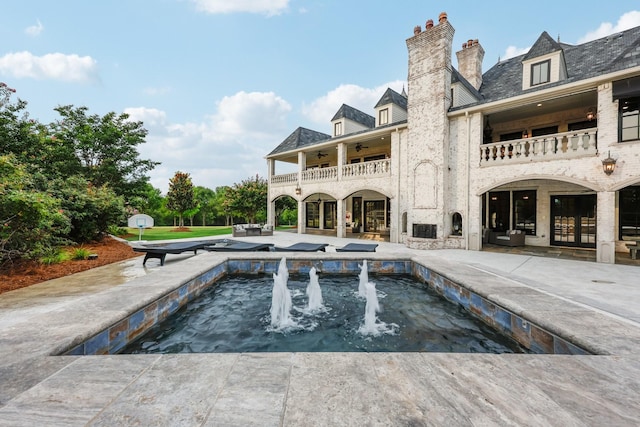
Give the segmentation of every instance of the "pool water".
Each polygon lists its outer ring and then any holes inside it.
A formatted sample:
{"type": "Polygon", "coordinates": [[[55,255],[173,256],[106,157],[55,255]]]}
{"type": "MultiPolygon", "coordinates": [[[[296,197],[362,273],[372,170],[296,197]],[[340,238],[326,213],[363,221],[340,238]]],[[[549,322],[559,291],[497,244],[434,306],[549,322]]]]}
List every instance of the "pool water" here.
{"type": "Polygon", "coordinates": [[[196,299],[131,343],[120,352],[133,354],[156,353],[295,352],[449,352],[472,353],[525,353],[529,352],[510,339],[500,334],[461,308],[449,302],[409,275],[370,275],[369,281],[374,283],[380,307],[376,320],[379,334],[363,334],[366,300],[358,295],[359,277],[350,275],[320,275],[319,280],[323,302],[321,308],[311,311],[307,310],[308,298],[306,294],[309,275],[292,275],[286,284],[292,296],[291,325],[281,328],[271,326],[270,311],[274,280],[272,275],[248,275],[230,276],[216,283],[196,299]]]}

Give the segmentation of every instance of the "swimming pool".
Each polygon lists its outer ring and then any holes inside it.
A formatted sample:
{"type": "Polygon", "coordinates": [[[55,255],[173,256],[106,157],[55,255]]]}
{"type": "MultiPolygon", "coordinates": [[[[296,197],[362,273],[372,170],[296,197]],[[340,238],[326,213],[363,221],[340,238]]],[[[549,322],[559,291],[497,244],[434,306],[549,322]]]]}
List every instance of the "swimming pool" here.
{"type": "MultiPolygon", "coordinates": [[[[153,299],[146,298],[131,304],[127,314],[100,330],[84,335],[77,335],[75,339],[61,349],[57,354],[76,355],[118,354],[130,343],[144,335],[148,330],[164,320],[223,278],[246,274],[257,275],[269,275],[277,271],[281,255],[265,253],[252,255],[218,257],[212,262],[182,280],[171,276],[172,287],[163,286],[164,291],[153,299]]],[[[514,340],[534,354],[596,354],[574,343],[571,337],[562,337],[562,327],[555,331],[530,321],[522,312],[511,311],[493,300],[489,294],[480,289],[476,290],[469,275],[454,280],[420,260],[374,256],[370,257],[369,271],[378,274],[408,274],[450,302],[462,308],[501,334],[514,340]]],[[[287,259],[287,265],[292,274],[307,274],[312,267],[316,267],[325,274],[337,274],[358,275],[362,261],[353,257],[322,254],[306,254],[287,259]]]]}
{"type": "Polygon", "coordinates": [[[368,278],[375,286],[376,295],[381,309],[377,314],[376,328],[363,331],[367,300],[358,293],[359,281],[357,275],[319,275],[318,280],[323,302],[321,306],[309,310],[309,298],[306,293],[310,280],[308,276],[298,275],[288,278],[288,287],[292,296],[291,318],[286,327],[274,327],[271,321],[270,310],[274,280],[270,275],[239,275],[223,279],[144,335],[123,349],[121,353],[205,353],[250,352],[400,352],[412,351],[476,353],[521,353],[528,352],[514,341],[500,334],[458,306],[452,304],[409,275],[375,275],[368,278]]]}

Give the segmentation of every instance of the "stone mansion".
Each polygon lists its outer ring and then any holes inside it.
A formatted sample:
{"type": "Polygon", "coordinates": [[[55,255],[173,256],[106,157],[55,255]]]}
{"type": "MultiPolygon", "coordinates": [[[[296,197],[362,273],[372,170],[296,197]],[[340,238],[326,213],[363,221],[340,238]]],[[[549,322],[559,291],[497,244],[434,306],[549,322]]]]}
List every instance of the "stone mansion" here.
{"type": "Polygon", "coordinates": [[[640,239],[640,26],[577,46],[556,41],[544,31],[526,54],[499,62],[483,73],[482,66],[484,51],[478,40],[470,39],[456,53],[458,68],[452,66],[454,28],[444,12],[435,23],[428,19],[424,28],[417,26],[406,42],[408,53],[407,89],[401,93],[388,89],[369,114],[343,104],[331,120],[332,135],[299,127],[266,156],[268,167],[268,224],[276,224],[275,200],[286,195],[298,201],[298,233],[326,232],[343,238],[358,233],[373,233],[393,242],[419,249],[454,248],[480,250],[490,234],[521,230],[526,245],[595,248],[598,262],[614,263],[616,251],[627,251],[625,240],[640,239]],[[279,162],[297,165],[297,172],[276,174],[279,162]]]}

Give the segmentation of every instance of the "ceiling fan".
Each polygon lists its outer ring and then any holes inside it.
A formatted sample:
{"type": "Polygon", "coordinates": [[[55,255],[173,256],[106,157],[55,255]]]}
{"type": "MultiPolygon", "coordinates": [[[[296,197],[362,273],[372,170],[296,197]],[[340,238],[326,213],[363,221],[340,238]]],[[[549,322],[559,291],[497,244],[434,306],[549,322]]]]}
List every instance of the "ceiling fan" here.
{"type": "Polygon", "coordinates": [[[321,158],[326,156],[329,154],[323,153],[319,151],[317,155],[318,159],[322,159],[321,158]]]}
{"type": "Polygon", "coordinates": [[[364,146],[360,143],[357,143],[355,147],[356,151],[359,152],[364,148],[369,148],[368,146],[364,146]]]}

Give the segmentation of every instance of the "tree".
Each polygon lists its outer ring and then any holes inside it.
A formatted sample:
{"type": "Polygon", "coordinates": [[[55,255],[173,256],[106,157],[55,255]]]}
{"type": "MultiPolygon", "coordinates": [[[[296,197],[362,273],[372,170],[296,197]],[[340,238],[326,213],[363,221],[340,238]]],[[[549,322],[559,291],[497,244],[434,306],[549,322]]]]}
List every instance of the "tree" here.
{"type": "Polygon", "coordinates": [[[233,215],[243,217],[247,219],[249,223],[255,223],[258,219],[262,219],[266,218],[267,199],[268,189],[268,182],[256,175],[255,179],[251,178],[244,180],[239,184],[236,184],[227,191],[227,205],[233,215]]]}
{"type": "Polygon", "coordinates": [[[285,219],[283,214],[286,212],[291,212],[295,211],[297,216],[297,201],[293,198],[289,196],[285,196],[278,198],[275,202],[275,226],[280,225],[280,219],[289,223],[290,226],[291,214],[288,214],[287,218],[285,219]]]}
{"type": "Polygon", "coordinates": [[[194,196],[197,204],[199,208],[199,213],[202,219],[202,225],[205,226],[206,224],[206,220],[208,213],[211,217],[215,212],[215,192],[208,188],[200,186],[196,186],[194,189],[194,196]]]}
{"type": "Polygon", "coordinates": [[[135,196],[144,194],[148,180],[147,173],[160,163],[141,159],[136,147],[144,142],[148,131],[142,127],[143,123],[129,120],[129,115],[110,112],[103,116],[87,114],[88,109],[84,107],[75,108],[71,105],[57,107],[55,110],[61,115],[62,119],[50,125],[52,135],[50,141],[66,151],[74,154],[74,159],[69,158],[62,174],[68,176],[80,174],[97,187],[108,185],[120,195],[124,196],[127,201],[135,196]]]}
{"type": "Polygon", "coordinates": [[[174,177],[170,179],[169,188],[167,196],[167,208],[177,214],[179,218],[179,227],[184,227],[184,216],[186,212],[194,208],[196,204],[194,197],[194,191],[192,182],[189,174],[179,171],[175,173],[174,177]]]}
{"type": "Polygon", "coordinates": [[[225,225],[229,226],[233,224],[233,214],[230,206],[228,197],[230,196],[231,187],[227,186],[223,186],[221,187],[217,187],[216,190],[215,203],[217,207],[219,215],[224,216],[225,220],[225,225]]]}

